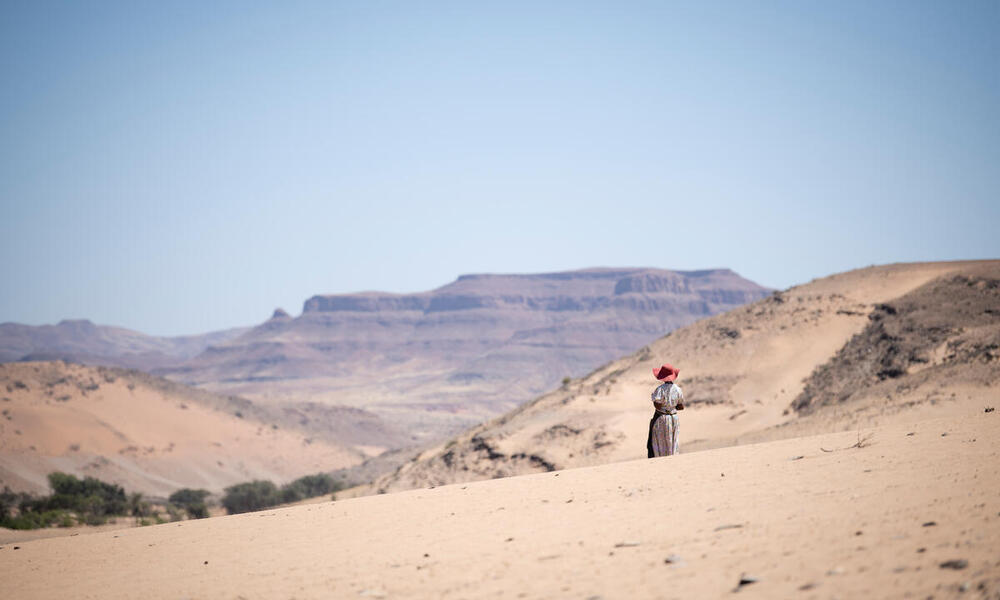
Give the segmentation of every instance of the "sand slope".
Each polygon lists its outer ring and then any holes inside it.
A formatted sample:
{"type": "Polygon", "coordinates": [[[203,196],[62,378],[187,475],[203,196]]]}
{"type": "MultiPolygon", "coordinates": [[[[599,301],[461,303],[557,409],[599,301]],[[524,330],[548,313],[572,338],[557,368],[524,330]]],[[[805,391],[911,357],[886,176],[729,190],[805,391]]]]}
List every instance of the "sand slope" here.
{"type": "Polygon", "coordinates": [[[634,459],[645,456],[645,440],[651,411],[649,395],[656,383],[651,374],[652,368],[668,360],[682,369],[679,383],[687,395],[689,409],[681,415],[681,452],[942,416],[940,411],[969,410],[996,396],[994,384],[1000,381],[1000,284],[1000,261],[964,262],[902,264],[866,268],[813,281],[675,331],[631,355],[612,362],[500,418],[473,429],[431,450],[376,483],[376,489],[397,490],[634,459]],[[847,379],[861,391],[840,401],[810,400],[802,396],[810,380],[812,396],[831,377],[847,379]],[[885,303],[894,303],[900,310],[880,321],[885,303]],[[955,297],[963,299],[962,309],[943,310],[955,297]],[[863,338],[841,354],[855,336],[863,338]],[[943,311],[947,324],[934,318],[943,311]],[[820,370],[828,376],[811,379],[820,370]]]}
{"type": "Polygon", "coordinates": [[[866,442],[857,448],[858,433],[837,433],[586,468],[113,532],[8,544],[0,548],[0,587],[9,598],[466,598],[470,597],[587,598],[707,598],[728,596],[742,578],[754,578],[737,593],[762,598],[958,597],[999,597],[1000,581],[1000,415],[979,410],[960,416],[860,432],[866,442]]]}
{"type": "Polygon", "coordinates": [[[0,487],[36,492],[48,492],[47,474],[55,470],[96,477],[125,486],[126,490],[164,497],[182,487],[204,488],[216,492],[229,485],[258,478],[282,482],[303,475],[361,463],[363,452],[309,430],[310,423],[301,423],[307,413],[273,414],[241,398],[218,396],[136,372],[102,367],[89,367],[58,362],[0,364],[0,487]]]}

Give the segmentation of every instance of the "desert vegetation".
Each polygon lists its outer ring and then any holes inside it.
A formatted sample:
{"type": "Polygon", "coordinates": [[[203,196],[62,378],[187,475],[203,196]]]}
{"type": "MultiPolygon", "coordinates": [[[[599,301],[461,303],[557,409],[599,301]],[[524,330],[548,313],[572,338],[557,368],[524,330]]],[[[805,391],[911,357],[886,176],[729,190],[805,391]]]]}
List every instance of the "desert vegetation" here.
{"type": "Polygon", "coordinates": [[[48,479],[52,494],[45,496],[34,496],[30,494],[11,492],[7,487],[0,495],[0,526],[12,529],[36,529],[55,525],[66,527],[78,524],[98,525],[104,523],[112,516],[126,516],[134,505],[121,486],[107,483],[91,477],[79,479],[72,475],[59,472],[49,473],[48,479]]]}
{"type": "MultiPolygon", "coordinates": [[[[183,488],[173,492],[165,502],[145,498],[141,493],[127,493],[122,486],[105,482],[93,477],[78,478],[74,475],[53,471],[47,477],[52,493],[44,496],[23,492],[16,492],[5,486],[0,495],[0,527],[18,530],[23,530],[82,525],[101,525],[116,517],[133,517],[137,526],[148,525],[191,519],[199,519],[211,516],[209,511],[211,492],[204,489],[183,488]]],[[[346,486],[325,472],[301,477],[281,487],[269,481],[257,480],[227,487],[221,503],[229,514],[244,513],[334,493],[346,486]]]]}
{"type": "Polygon", "coordinates": [[[328,474],[319,473],[301,477],[279,488],[270,481],[258,480],[237,484],[227,488],[221,502],[229,514],[245,513],[264,509],[281,504],[293,502],[334,493],[345,487],[328,474]]]}
{"type": "Polygon", "coordinates": [[[140,493],[128,493],[120,486],[91,477],[80,479],[73,475],[60,472],[52,472],[47,476],[52,493],[46,497],[23,492],[15,492],[6,487],[0,493],[0,527],[19,530],[38,529],[52,527],[71,527],[77,525],[101,525],[116,517],[133,517],[138,525],[149,525],[181,520],[185,517],[195,519],[209,517],[208,498],[211,492],[185,488],[174,492],[165,503],[147,499],[140,493]]]}
{"type": "Polygon", "coordinates": [[[207,502],[210,492],[203,489],[196,489],[184,488],[172,493],[168,499],[169,503],[185,511],[191,519],[205,518],[209,516],[207,502]]]}

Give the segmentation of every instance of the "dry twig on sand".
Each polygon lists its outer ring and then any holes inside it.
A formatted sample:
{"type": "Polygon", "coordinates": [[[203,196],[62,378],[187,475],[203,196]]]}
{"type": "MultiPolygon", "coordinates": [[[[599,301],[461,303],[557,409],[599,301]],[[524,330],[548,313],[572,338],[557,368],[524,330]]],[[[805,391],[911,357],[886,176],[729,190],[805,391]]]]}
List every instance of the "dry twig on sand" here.
{"type": "Polygon", "coordinates": [[[857,442],[850,446],[843,448],[828,449],[821,447],[819,448],[825,452],[833,452],[839,450],[844,450],[856,448],[863,448],[869,446],[873,437],[873,433],[869,433],[862,437],[859,429],[857,436],[857,442]]]}

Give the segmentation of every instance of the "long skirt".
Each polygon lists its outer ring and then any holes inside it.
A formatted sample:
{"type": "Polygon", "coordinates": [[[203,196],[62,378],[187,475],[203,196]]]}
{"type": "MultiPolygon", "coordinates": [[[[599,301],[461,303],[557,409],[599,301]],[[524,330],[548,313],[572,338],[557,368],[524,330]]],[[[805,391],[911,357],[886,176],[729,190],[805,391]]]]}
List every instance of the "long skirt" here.
{"type": "Polygon", "coordinates": [[[647,443],[647,450],[648,458],[667,456],[678,454],[678,427],[679,423],[677,415],[672,415],[656,412],[650,422],[647,443]]]}

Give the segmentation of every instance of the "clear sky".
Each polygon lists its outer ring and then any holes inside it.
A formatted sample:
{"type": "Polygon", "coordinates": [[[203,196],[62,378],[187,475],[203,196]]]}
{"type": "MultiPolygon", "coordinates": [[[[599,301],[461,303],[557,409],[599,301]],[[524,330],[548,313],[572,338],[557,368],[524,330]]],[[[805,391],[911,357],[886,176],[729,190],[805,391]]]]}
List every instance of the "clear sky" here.
{"type": "Polygon", "coordinates": [[[296,315],[310,295],[365,290],[424,291],[471,272],[540,272],[597,266],[728,267],[764,285],[783,287],[852,268],[888,262],[1000,257],[1000,2],[953,2],[453,2],[190,2],[3,2],[0,6],[0,320],[39,324],[80,317],[164,336],[261,323],[277,305],[296,315]]]}

